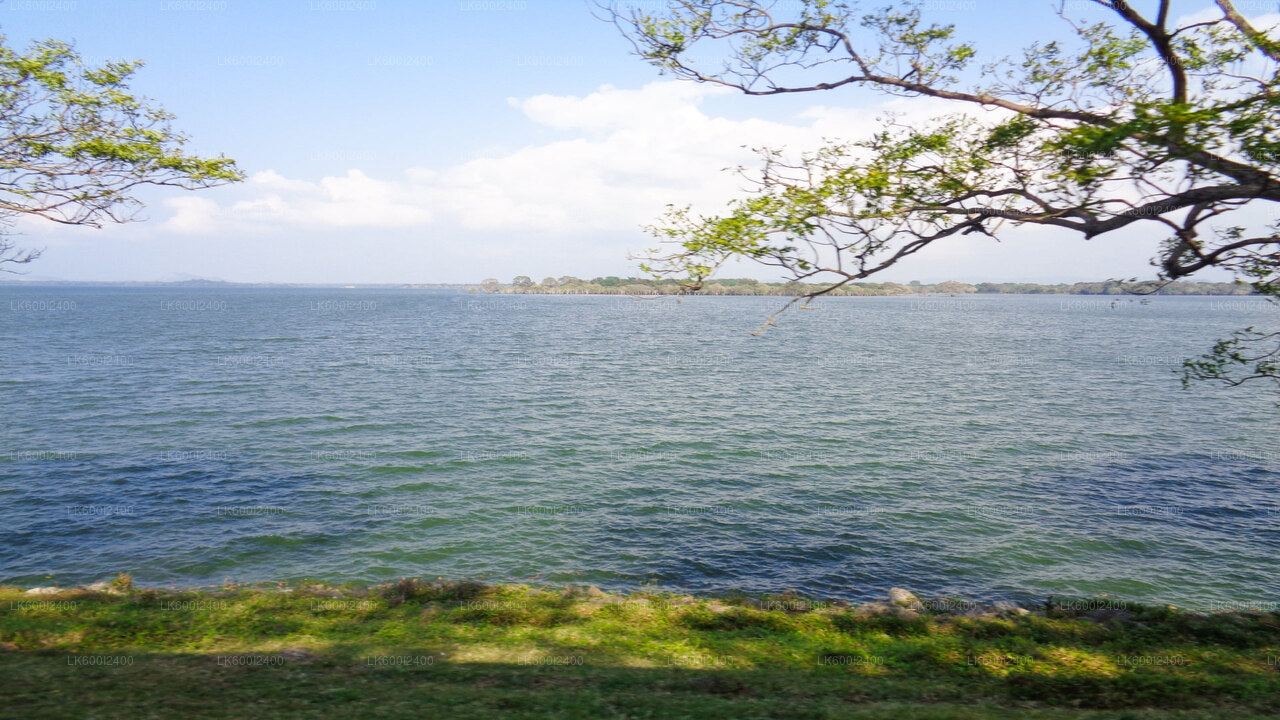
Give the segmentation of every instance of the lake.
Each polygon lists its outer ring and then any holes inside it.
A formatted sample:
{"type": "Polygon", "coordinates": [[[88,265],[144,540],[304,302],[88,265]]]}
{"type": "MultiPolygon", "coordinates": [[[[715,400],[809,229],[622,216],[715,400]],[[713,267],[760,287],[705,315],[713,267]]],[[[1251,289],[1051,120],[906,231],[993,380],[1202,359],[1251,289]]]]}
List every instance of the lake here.
{"type": "Polygon", "coordinates": [[[1271,327],[1277,312],[1251,297],[1006,296],[829,298],[785,315],[758,337],[751,334],[785,299],[773,297],[634,298],[605,296],[486,295],[436,290],[0,286],[0,582],[27,585],[86,583],[129,571],[140,586],[301,579],[383,581],[408,576],[702,591],[799,592],[863,600],[900,585],[922,594],[1014,599],[1098,595],[1205,607],[1264,603],[1280,594],[1279,409],[1269,387],[1181,389],[1176,369],[1237,327],[1271,327]]]}

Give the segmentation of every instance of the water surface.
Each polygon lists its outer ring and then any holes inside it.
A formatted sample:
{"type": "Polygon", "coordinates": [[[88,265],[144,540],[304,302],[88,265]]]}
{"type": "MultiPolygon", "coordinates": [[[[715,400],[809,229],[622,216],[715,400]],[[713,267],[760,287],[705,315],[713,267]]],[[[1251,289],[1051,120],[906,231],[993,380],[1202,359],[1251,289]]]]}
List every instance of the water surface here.
{"type": "Polygon", "coordinates": [[[103,288],[0,287],[0,583],[40,584],[94,581],[127,570],[142,584],[196,584],[309,578],[378,581],[407,576],[592,583],[611,589],[782,590],[863,600],[897,584],[923,593],[1012,598],[1101,594],[1182,604],[1255,602],[1277,597],[1279,411],[1263,388],[1181,390],[1174,369],[1237,327],[1270,324],[1276,312],[1256,298],[1023,296],[833,298],[785,315],[767,333],[750,334],[782,301],[763,297],[662,298],[479,295],[419,290],[103,288]]]}

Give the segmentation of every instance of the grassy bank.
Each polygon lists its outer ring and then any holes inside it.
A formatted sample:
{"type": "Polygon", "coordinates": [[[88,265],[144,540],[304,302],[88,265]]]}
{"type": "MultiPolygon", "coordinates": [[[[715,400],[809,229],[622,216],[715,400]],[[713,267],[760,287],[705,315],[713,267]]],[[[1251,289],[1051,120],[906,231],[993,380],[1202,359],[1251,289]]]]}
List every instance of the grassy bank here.
{"type": "Polygon", "coordinates": [[[20,588],[0,587],[0,716],[31,718],[253,717],[648,718],[1264,718],[1280,714],[1280,613],[1193,615],[1166,608],[1067,603],[1038,609],[982,608],[951,601],[880,603],[854,607],[793,597],[715,599],[653,594],[611,595],[594,590],[405,581],[388,587],[229,588],[178,592],[117,587],[27,594],[20,588]]]}

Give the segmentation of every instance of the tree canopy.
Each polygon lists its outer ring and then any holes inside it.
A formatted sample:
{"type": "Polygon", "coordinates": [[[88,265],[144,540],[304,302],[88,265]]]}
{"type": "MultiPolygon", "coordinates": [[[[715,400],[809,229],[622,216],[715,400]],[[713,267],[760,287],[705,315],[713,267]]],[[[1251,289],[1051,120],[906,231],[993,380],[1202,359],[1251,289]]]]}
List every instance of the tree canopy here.
{"type": "MultiPolygon", "coordinates": [[[[806,300],[872,275],[951,237],[976,233],[993,237],[1021,225],[1057,226],[1093,239],[1128,228],[1149,227],[1164,239],[1154,263],[1158,281],[1170,282],[1208,268],[1225,268],[1271,298],[1280,294],[1280,221],[1255,210],[1260,203],[1280,208],[1280,42],[1265,28],[1256,28],[1227,0],[1218,0],[1214,18],[1177,25],[1171,22],[1171,0],[1159,0],[1145,13],[1123,0],[1091,0],[1092,21],[1077,3],[1057,10],[1074,41],[1043,40],[1030,44],[1018,58],[980,58],[977,47],[956,39],[955,26],[930,22],[917,2],[867,10],[833,0],[809,0],[781,5],[786,15],[757,0],[669,0],[661,10],[650,4],[610,7],[610,18],[633,43],[639,55],[665,72],[699,82],[728,86],[750,95],[835,91],[846,86],[868,86],[895,96],[949,100],[957,109],[922,125],[885,117],[878,132],[794,154],[780,148],[761,148],[759,167],[739,170],[754,183],[753,191],[713,217],[675,206],[650,230],[663,244],[645,257],[645,270],[659,277],[679,277],[695,289],[732,257],[777,267],[796,280],[822,283],[792,302],[806,300]],[[717,70],[693,59],[723,58],[717,70]]],[[[1274,365],[1253,365],[1251,372],[1275,378],[1274,365]]]]}
{"type": "MultiPolygon", "coordinates": [[[[0,36],[0,222],[10,223],[21,214],[36,215],[58,223],[98,227],[107,222],[120,223],[134,219],[142,204],[133,193],[142,186],[170,186],[188,189],[208,188],[244,179],[234,160],[225,157],[203,158],[185,151],[188,138],[171,127],[172,114],[129,92],[128,81],[142,62],[108,62],[100,67],[88,67],[69,44],[51,40],[38,43],[23,53],[13,50],[0,36]]],[[[0,236],[0,265],[29,263],[40,251],[18,248],[10,237],[0,236]]]]}

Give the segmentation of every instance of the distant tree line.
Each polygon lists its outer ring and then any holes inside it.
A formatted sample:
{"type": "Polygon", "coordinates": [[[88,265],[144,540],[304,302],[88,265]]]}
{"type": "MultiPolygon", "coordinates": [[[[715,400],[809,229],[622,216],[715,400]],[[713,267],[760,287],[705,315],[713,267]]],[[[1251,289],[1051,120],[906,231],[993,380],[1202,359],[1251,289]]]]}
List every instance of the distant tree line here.
{"type": "MultiPolygon", "coordinates": [[[[981,283],[973,284],[951,281],[929,284],[912,281],[907,284],[891,282],[851,282],[826,294],[834,296],[893,296],[919,294],[1055,294],[1088,295],[1154,294],[1165,295],[1255,295],[1254,289],[1246,283],[1178,281],[1160,287],[1152,284],[1116,281],[1065,283],[1052,285],[1031,283],[981,283]]],[[[609,276],[584,280],[573,276],[547,277],[539,283],[522,274],[507,285],[492,277],[469,290],[505,294],[518,294],[725,295],[802,296],[820,285],[800,282],[764,282],[748,278],[714,280],[705,283],[696,291],[689,291],[688,286],[673,278],[659,279],[609,276]]]]}

